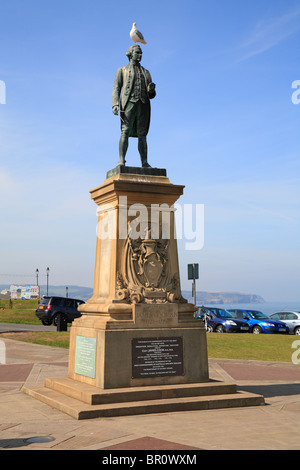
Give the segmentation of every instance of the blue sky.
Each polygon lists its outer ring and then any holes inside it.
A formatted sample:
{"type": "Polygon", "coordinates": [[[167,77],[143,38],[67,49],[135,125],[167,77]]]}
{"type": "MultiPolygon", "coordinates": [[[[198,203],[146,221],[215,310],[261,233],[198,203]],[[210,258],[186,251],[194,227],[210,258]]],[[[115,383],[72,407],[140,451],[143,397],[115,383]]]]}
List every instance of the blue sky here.
{"type": "MultiPolygon", "coordinates": [[[[0,36],[0,80],[6,84],[6,104],[0,104],[0,206],[1,214],[0,247],[0,283],[35,281],[35,268],[40,270],[40,283],[46,282],[46,266],[50,267],[50,284],[92,286],[96,236],[96,208],[89,197],[89,190],[102,184],[107,171],[117,165],[118,157],[119,119],[111,113],[111,91],[117,68],[127,63],[126,50],[132,43],[128,34],[134,20],[149,44],[143,47],[142,63],[151,73],[157,88],[157,97],[152,102],[152,120],[148,137],[149,161],[152,166],[166,168],[171,182],[186,185],[181,204],[205,204],[205,240],[203,250],[185,251],[185,240],[178,241],[182,289],[189,289],[186,264],[196,262],[200,267],[199,290],[218,290],[256,293],[268,300],[299,300],[300,275],[299,208],[299,151],[300,105],[292,104],[292,83],[300,78],[300,1],[284,0],[223,1],[163,0],[158,2],[81,0],[11,0],[0,4],[1,29],[0,36]]],[[[126,162],[134,167],[140,165],[135,138],[131,139],[126,162]]]]}

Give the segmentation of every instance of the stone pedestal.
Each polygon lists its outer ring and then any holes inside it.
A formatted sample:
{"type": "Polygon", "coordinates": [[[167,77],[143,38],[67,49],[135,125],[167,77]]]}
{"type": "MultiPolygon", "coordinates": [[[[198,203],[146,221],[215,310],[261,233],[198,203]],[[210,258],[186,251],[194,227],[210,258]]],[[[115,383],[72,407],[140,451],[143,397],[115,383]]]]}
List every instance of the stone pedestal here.
{"type": "Polygon", "coordinates": [[[203,322],[194,318],[195,307],[182,298],[181,293],[173,205],[183,193],[183,186],[171,184],[165,174],[165,170],[118,167],[108,173],[108,177],[103,184],[91,191],[91,197],[98,206],[98,224],[93,297],[78,308],[83,315],[74,321],[71,328],[68,377],[46,379],[44,387],[23,387],[24,392],[78,419],[137,414],[256,405],[265,403],[262,396],[236,391],[236,385],[209,381],[206,333],[203,322]]]}
{"type": "MultiPolygon", "coordinates": [[[[72,328],[69,367],[69,378],[105,389],[146,386],[153,385],[165,385],[204,382],[208,381],[208,369],[205,331],[197,326],[166,328],[158,326],[149,328],[136,328],[134,325],[131,329],[123,328],[107,330],[93,326],[87,326],[84,318],[72,328]]],[[[98,320],[94,318],[92,322],[96,325],[98,320]]],[[[141,309],[142,316],[145,313],[141,309]]]]}
{"type": "Polygon", "coordinates": [[[98,206],[98,224],[93,298],[79,308],[83,316],[74,321],[71,330],[69,372],[69,378],[103,388],[119,388],[140,386],[177,384],[209,381],[208,368],[206,334],[203,323],[194,318],[195,307],[182,298],[180,286],[178,258],[174,219],[174,204],[183,192],[183,186],[173,185],[166,176],[151,175],[148,168],[148,174],[130,174],[117,172],[100,186],[91,191],[91,197],[98,206]]]}

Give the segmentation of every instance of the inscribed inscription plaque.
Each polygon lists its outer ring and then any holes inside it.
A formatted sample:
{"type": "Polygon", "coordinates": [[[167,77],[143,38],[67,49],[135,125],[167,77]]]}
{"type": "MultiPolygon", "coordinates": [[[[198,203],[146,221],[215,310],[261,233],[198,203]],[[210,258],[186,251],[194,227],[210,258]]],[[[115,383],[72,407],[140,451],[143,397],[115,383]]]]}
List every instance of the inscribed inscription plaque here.
{"type": "Polygon", "coordinates": [[[132,340],[132,378],[139,378],[169,376],[178,376],[183,375],[184,371],[183,362],[183,337],[157,337],[155,338],[136,338],[132,340]]]}
{"type": "Polygon", "coordinates": [[[91,378],[95,378],[96,353],[96,338],[90,337],[76,336],[75,364],[75,373],[91,378]]]}
{"type": "Polygon", "coordinates": [[[141,328],[158,327],[173,327],[178,325],[178,306],[175,304],[161,304],[158,309],[157,303],[153,305],[141,304],[135,304],[133,312],[134,312],[134,317],[135,325],[141,328]]]}

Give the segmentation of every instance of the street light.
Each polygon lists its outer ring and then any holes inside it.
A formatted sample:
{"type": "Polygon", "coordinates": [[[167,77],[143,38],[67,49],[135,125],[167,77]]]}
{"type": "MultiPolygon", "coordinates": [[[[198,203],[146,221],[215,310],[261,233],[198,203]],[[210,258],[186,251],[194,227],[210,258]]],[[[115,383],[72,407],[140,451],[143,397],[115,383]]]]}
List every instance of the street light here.
{"type": "Polygon", "coordinates": [[[48,297],[48,293],[49,279],[49,272],[50,270],[48,266],[46,270],[47,280],[47,295],[48,297]]]}
{"type": "Polygon", "coordinates": [[[38,281],[38,277],[39,271],[40,270],[36,269],[36,275],[37,283],[37,287],[39,285],[38,281]]]}

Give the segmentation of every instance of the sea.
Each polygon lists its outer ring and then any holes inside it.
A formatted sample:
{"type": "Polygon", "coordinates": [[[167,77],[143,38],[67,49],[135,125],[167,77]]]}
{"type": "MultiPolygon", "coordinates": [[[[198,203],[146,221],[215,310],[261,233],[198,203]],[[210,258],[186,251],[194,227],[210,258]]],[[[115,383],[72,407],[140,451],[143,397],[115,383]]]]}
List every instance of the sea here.
{"type": "MultiPolygon", "coordinates": [[[[254,303],[246,304],[248,303],[216,304],[211,304],[205,303],[205,307],[212,307],[225,309],[243,309],[256,310],[262,312],[268,316],[274,313],[281,311],[296,311],[300,312],[300,300],[298,301],[273,301],[275,302],[266,301],[262,303],[254,303]]],[[[199,302],[197,302],[198,307],[203,305],[199,305],[199,302]]]]}

